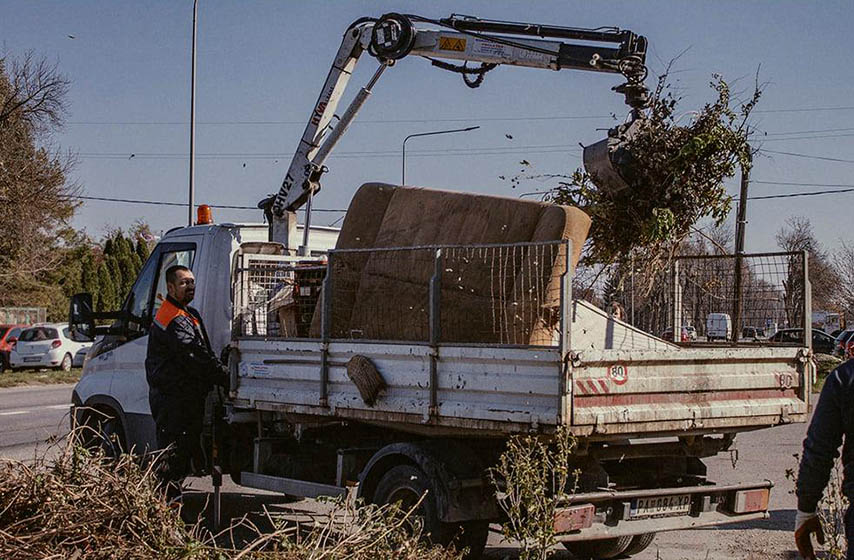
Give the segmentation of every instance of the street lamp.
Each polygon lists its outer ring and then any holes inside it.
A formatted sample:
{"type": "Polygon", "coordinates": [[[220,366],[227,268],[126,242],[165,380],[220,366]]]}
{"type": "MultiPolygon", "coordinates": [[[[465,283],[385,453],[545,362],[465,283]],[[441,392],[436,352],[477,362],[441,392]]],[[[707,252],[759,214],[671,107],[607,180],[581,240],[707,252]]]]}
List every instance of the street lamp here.
{"type": "Polygon", "coordinates": [[[402,172],[401,185],[405,185],[405,168],[406,146],[406,142],[411,138],[415,137],[436,135],[443,134],[458,133],[472,131],[480,128],[480,126],[474,126],[465,128],[457,129],[436,131],[421,133],[417,133],[406,136],[402,145],[402,172]]]}

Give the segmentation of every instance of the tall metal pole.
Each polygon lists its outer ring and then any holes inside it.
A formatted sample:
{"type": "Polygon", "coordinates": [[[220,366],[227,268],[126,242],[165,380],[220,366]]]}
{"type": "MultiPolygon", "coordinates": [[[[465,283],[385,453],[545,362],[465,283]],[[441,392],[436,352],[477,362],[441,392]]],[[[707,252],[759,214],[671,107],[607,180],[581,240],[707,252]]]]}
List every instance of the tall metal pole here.
{"type": "Polygon", "coordinates": [[[752,163],[752,156],[748,151],[748,159],[741,167],[741,185],[739,201],[737,212],[736,237],[736,252],[734,285],[735,289],[735,299],[733,313],[733,330],[732,337],[733,341],[738,341],[741,332],[743,289],[742,272],[745,240],[747,201],[749,182],[749,174],[752,163]]]}
{"type": "Polygon", "coordinates": [[[406,143],[410,138],[443,134],[466,132],[475,130],[480,128],[480,126],[475,126],[459,129],[445,130],[411,134],[405,137],[402,144],[402,160],[401,181],[401,185],[405,185],[405,173],[406,167],[405,163],[406,151],[406,143]]]}
{"type": "Polygon", "coordinates": [[[192,227],[194,216],[194,168],[195,146],[195,103],[196,81],[196,37],[198,0],[194,0],[193,5],[192,53],[191,88],[190,127],[190,149],[189,172],[189,188],[188,211],[188,225],[192,227]]]}

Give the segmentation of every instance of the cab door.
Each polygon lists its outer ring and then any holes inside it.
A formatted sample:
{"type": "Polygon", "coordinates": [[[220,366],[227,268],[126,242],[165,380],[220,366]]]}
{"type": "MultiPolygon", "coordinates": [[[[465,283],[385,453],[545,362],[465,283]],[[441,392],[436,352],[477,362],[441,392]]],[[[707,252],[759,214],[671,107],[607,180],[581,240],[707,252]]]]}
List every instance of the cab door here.
{"type": "Polygon", "coordinates": [[[155,441],[155,429],[148,401],[148,385],[146,380],[145,365],[149,330],[152,320],[167,294],[165,272],[172,265],[184,265],[193,271],[199,244],[195,241],[165,242],[158,245],[143,268],[126,300],[124,308],[128,315],[121,326],[123,340],[112,351],[114,375],[111,386],[111,395],[120,405],[124,414],[126,435],[129,447],[136,446],[137,449],[152,448],[155,441]]]}

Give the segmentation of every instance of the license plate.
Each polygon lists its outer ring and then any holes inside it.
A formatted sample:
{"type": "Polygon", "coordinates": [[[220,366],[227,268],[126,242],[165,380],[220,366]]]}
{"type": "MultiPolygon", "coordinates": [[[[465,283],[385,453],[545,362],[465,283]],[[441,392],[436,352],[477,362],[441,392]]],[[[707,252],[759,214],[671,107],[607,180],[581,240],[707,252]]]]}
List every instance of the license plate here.
{"type": "Polygon", "coordinates": [[[41,361],[41,357],[37,356],[35,357],[24,357],[23,360],[26,363],[30,363],[39,362],[41,361]]]}
{"type": "Polygon", "coordinates": [[[691,502],[691,496],[687,494],[681,495],[663,496],[644,498],[638,498],[632,501],[630,515],[633,518],[659,516],[667,516],[685,514],[690,512],[691,502]]]}

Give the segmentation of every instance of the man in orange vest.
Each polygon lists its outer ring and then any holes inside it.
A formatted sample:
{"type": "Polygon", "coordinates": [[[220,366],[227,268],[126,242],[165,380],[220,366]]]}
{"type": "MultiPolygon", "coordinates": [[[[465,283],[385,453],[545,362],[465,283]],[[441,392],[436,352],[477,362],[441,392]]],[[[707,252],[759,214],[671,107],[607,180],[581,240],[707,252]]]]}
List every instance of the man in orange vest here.
{"type": "Polygon", "coordinates": [[[228,373],[213,352],[199,312],[188,305],[194,299],[195,279],[191,270],[184,266],[177,265],[166,269],[167,296],[156,315],[150,330],[145,365],[149,391],[149,404],[156,424],[158,447],[166,453],[159,472],[168,500],[180,503],[182,480],[193,471],[191,462],[194,457],[201,457],[200,444],[206,396],[215,385],[227,386],[228,373]]]}

